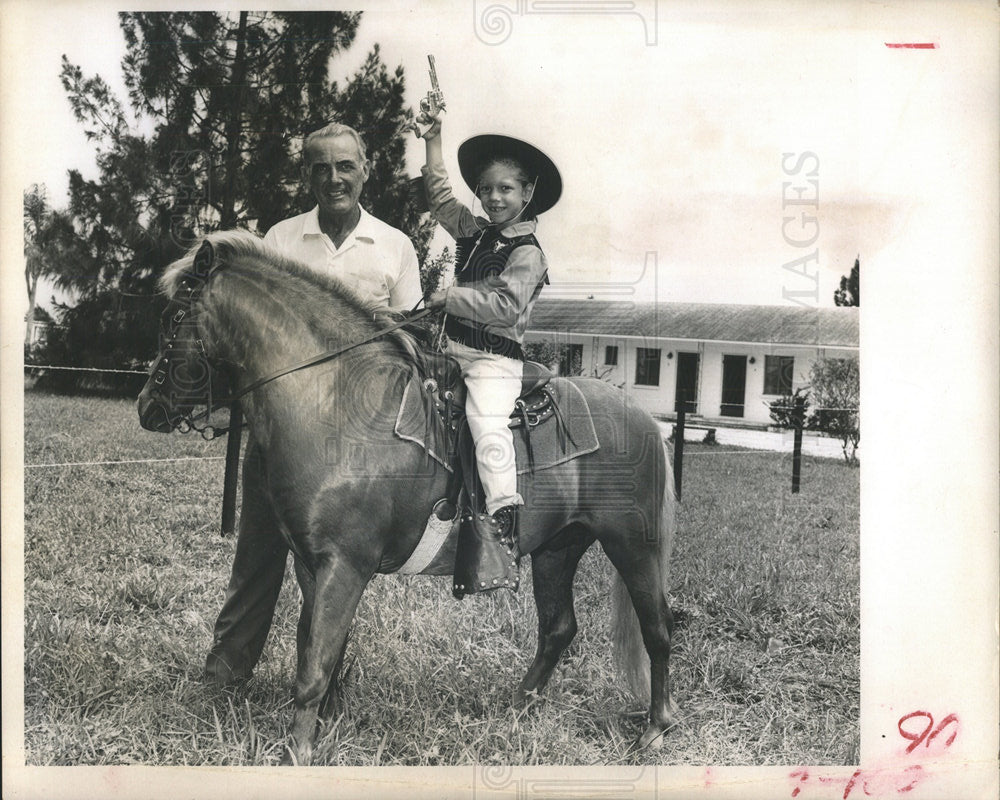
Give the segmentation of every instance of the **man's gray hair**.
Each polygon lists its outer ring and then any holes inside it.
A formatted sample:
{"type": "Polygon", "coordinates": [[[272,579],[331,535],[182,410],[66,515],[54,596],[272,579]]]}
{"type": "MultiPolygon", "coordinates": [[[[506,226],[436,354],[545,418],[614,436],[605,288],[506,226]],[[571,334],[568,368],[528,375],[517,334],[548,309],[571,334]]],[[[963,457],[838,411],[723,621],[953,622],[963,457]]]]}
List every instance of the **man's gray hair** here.
{"type": "Polygon", "coordinates": [[[352,137],[356,143],[358,147],[362,161],[366,160],[366,147],[359,133],[354,129],[349,126],[336,122],[332,122],[324,127],[313,132],[306,136],[303,146],[303,158],[306,159],[306,152],[310,144],[318,139],[335,137],[345,135],[352,137]]]}

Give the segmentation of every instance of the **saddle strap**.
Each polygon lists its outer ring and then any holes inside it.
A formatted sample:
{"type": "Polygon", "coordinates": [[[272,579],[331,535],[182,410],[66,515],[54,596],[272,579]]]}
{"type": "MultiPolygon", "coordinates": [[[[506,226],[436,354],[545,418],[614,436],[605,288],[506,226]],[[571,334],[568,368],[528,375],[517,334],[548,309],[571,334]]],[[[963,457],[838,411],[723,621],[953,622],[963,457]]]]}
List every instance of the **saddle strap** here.
{"type": "MultiPolygon", "coordinates": [[[[432,397],[429,401],[425,398],[423,401],[425,415],[424,426],[424,441],[429,443],[432,439],[436,412],[432,397]]],[[[425,464],[429,466],[431,459],[431,454],[430,447],[425,447],[425,464]]],[[[425,389],[431,390],[431,387],[424,383],[425,389]]]]}
{"type": "Polygon", "coordinates": [[[527,453],[529,470],[530,474],[534,475],[534,459],[531,441],[531,428],[528,417],[526,404],[520,398],[515,405],[515,409],[520,415],[523,422],[524,434],[524,439],[527,453]]]}
{"type": "Polygon", "coordinates": [[[452,430],[452,425],[454,398],[453,392],[449,390],[445,392],[445,412],[444,421],[448,445],[447,452],[449,464],[453,462],[456,450],[457,436],[452,430]]]}
{"type": "Polygon", "coordinates": [[[576,447],[576,443],[559,407],[551,393],[544,389],[542,391],[549,397],[551,409],[556,421],[556,430],[560,445],[565,450],[566,448],[566,441],[565,436],[572,445],[576,447]]]}

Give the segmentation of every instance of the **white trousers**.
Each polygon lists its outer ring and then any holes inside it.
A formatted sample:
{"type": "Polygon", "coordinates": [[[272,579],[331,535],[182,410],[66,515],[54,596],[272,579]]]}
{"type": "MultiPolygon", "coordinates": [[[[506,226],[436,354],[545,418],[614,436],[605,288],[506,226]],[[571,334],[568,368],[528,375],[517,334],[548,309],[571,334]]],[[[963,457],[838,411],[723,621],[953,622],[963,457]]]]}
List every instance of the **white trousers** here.
{"type": "Polygon", "coordinates": [[[504,506],[525,504],[518,490],[513,433],[508,426],[509,418],[520,393],[523,363],[519,360],[478,350],[448,339],[447,351],[460,365],[467,389],[466,412],[475,447],[479,474],[486,496],[485,501],[487,512],[491,515],[504,506]]]}

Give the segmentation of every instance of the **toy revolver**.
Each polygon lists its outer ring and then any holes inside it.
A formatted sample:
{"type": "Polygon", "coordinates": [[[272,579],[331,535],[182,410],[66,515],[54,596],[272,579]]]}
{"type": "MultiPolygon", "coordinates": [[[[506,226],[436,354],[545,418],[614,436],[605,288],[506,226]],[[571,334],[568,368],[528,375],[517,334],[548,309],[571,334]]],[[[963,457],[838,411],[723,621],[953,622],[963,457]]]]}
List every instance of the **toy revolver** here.
{"type": "MultiPolygon", "coordinates": [[[[421,113],[417,120],[424,121],[432,121],[436,118],[440,111],[445,109],[445,101],[443,93],[440,89],[436,73],[434,55],[428,55],[430,81],[432,87],[425,97],[421,99],[419,104],[421,113]]],[[[422,135],[416,120],[412,124],[412,129],[419,139],[422,135]]]]}

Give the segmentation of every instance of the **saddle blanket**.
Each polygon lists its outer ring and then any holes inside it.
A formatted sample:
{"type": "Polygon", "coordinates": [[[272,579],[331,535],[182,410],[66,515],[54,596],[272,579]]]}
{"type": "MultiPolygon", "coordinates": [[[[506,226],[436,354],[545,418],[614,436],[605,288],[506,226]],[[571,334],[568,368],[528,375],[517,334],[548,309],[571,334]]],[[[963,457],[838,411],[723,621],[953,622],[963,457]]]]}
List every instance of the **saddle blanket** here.
{"type": "MultiPolygon", "coordinates": [[[[513,434],[518,475],[525,475],[533,469],[529,464],[526,436],[530,436],[534,472],[549,469],[600,449],[588,402],[580,389],[567,380],[553,379],[546,387],[560,411],[527,430],[523,425],[513,428],[513,434]],[[560,430],[563,421],[569,430],[560,430]]],[[[433,402],[432,398],[422,396],[422,383],[414,377],[405,388],[395,427],[396,436],[411,441],[426,449],[430,456],[450,470],[452,465],[446,463],[448,446],[443,419],[436,411],[432,413],[429,434],[425,402],[433,402]]],[[[404,574],[450,575],[453,571],[459,525],[458,515],[454,520],[439,520],[432,512],[420,541],[408,560],[397,572],[404,574]]],[[[528,476],[519,480],[531,480],[528,476]]]]}
{"type": "MultiPolygon", "coordinates": [[[[548,469],[599,449],[599,444],[588,402],[578,387],[564,379],[554,379],[545,387],[560,411],[528,430],[523,424],[513,428],[517,474],[522,475],[529,472],[548,469]],[[529,464],[528,441],[529,435],[533,466],[529,464]],[[561,429],[560,418],[569,430],[561,429]]],[[[432,413],[429,433],[425,403],[433,402],[432,398],[422,397],[423,387],[418,378],[412,378],[405,388],[395,425],[395,432],[398,437],[415,443],[426,449],[435,460],[451,471],[451,466],[447,461],[448,441],[443,418],[437,413],[432,413]]]]}
{"type": "Polygon", "coordinates": [[[441,520],[432,512],[429,517],[425,529],[417,546],[404,564],[396,572],[400,574],[451,575],[454,571],[460,522],[460,513],[452,520],[441,520]]]}

